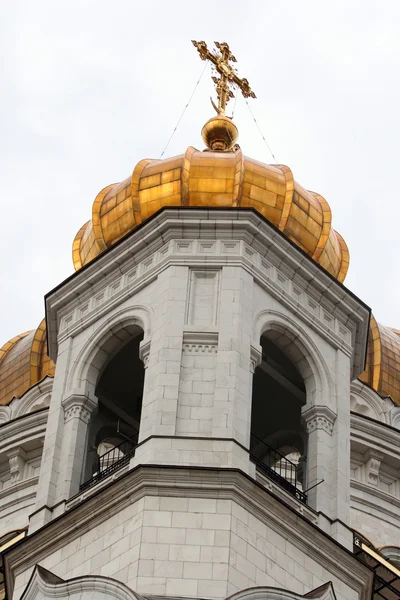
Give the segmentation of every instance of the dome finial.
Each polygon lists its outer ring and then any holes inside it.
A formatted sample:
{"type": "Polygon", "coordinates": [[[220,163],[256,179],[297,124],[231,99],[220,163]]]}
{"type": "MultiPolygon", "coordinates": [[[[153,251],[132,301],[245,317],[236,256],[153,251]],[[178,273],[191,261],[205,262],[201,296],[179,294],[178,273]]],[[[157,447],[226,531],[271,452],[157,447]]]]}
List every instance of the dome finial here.
{"type": "Polygon", "coordinates": [[[256,98],[255,94],[251,89],[248,80],[244,78],[240,79],[235,68],[230,63],[238,62],[231,52],[229,46],[226,42],[214,42],[215,46],[220,52],[216,50],[212,52],[208,51],[207,44],[203,41],[196,42],[192,40],[193,45],[196,47],[202,60],[210,60],[213,66],[215,75],[213,73],[212,78],[215,84],[218,100],[218,108],[211,99],[212,104],[219,116],[211,119],[203,126],[202,136],[208,148],[213,150],[226,151],[232,149],[238,137],[238,131],[232,120],[225,116],[226,106],[230,99],[234,97],[231,87],[234,85],[241,90],[242,94],[245,98],[249,97],[256,98]]]}

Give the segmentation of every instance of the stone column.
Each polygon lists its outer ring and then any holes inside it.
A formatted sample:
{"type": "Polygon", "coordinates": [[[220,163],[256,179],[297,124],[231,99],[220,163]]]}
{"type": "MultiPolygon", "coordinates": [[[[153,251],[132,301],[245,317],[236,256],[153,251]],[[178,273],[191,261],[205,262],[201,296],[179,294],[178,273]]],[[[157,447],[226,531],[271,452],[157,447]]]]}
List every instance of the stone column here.
{"type": "Polygon", "coordinates": [[[305,406],[302,415],[303,421],[308,435],[307,458],[307,475],[305,483],[305,487],[311,491],[307,492],[308,499],[308,503],[314,510],[323,512],[327,516],[331,515],[332,458],[332,435],[336,416],[334,412],[326,406],[313,406],[308,408],[305,406]]]}
{"type": "Polygon", "coordinates": [[[80,483],[87,449],[88,428],[93,413],[97,407],[97,403],[86,395],[75,393],[62,401],[62,405],[64,409],[64,424],[63,439],[60,460],[56,502],[60,502],[69,498],[79,492],[80,483]]]}
{"type": "Polygon", "coordinates": [[[158,277],[157,297],[154,303],[154,323],[150,348],[143,347],[141,353],[146,369],[139,437],[139,443],[151,436],[175,436],[175,430],[179,389],[179,383],[183,334],[186,304],[188,267],[172,266],[164,270],[158,277]]]}
{"type": "Polygon", "coordinates": [[[252,331],[252,306],[253,278],[244,268],[235,266],[227,266],[222,269],[219,323],[219,333],[212,431],[213,437],[226,438],[232,438],[245,447],[249,447],[250,435],[252,376],[250,369],[251,360],[250,351],[252,331]]]}

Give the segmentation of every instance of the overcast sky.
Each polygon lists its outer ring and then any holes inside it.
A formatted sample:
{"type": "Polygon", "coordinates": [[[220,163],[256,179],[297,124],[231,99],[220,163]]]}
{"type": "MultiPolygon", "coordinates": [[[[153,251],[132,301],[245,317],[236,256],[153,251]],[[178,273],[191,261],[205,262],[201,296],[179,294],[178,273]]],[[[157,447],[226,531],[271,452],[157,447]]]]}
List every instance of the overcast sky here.
{"type": "MultiPolygon", "coordinates": [[[[97,193],[106,185],[127,178],[140,158],[159,158],[204,66],[190,40],[227,41],[237,58],[239,74],[247,77],[258,98],[250,105],[278,162],[289,165],[298,183],[324,196],[332,208],[334,228],[342,234],[351,250],[350,270],[345,284],[372,308],[378,321],[400,329],[400,283],[398,262],[400,251],[400,211],[398,175],[400,127],[400,0],[258,0],[183,1],[63,0],[1,0],[0,5],[1,85],[0,150],[1,255],[0,346],[14,335],[37,326],[44,315],[43,295],[72,273],[71,245],[78,228],[91,217],[91,205],[97,193]]],[[[213,92],[207,71],[165,155],[181,154],[190,144],[202,150],[201,125],[214,113],[208,98],[213,92]]],[[[234,110],[243,153],[261,161],[274,162],[240,96],[234,110]]]]}

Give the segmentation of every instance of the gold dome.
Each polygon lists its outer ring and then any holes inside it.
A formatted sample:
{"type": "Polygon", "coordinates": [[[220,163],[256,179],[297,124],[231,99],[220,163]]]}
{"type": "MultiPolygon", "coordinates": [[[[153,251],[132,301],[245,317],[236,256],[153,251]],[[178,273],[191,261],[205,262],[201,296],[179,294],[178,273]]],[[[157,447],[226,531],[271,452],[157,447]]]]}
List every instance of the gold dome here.
{"type": "Polygon", "coordinates": [[[55,363],[47,356],[46,325],[44,318],[36,330],[26,332],[16,336],[0,348],[0,405],[4,405],[9,404],[14,397],[20,397],[31,387],[48,375],[54,377],[55,367],[55,363]]]}
{"type": "Polygon", "coordinates": [[[384,397],[390,396],[395,403],[400,405],[400,331],[378,324],[372,315],[371,319],[367,350],[366,370],[360,375],[359,379],[368,385],[384,397]]]}
{"type": "MultiPolygon", "coordinates": [[[[79,231],[73,243],[73,261],[76,271],[89,262],[162,208],[172,206],[253,208],[264,217],[341,282],[345,279],[349,264],[349,252],[343,239],[331,226],[331,212],[328,204],[322,196],[306,190],[295,182],[291,170],[285,165],[267,165],[244,156],[240,149],[231,152],[199,151],[190,146],[183,155],[163,160],[144,159],[137,164],[131,176],[121,183],[111,185],[103,189],[95,199],[92,209],[92,218],[79,231]]],[[[219,120],[220,116],[208,122],[219,120]]]]}

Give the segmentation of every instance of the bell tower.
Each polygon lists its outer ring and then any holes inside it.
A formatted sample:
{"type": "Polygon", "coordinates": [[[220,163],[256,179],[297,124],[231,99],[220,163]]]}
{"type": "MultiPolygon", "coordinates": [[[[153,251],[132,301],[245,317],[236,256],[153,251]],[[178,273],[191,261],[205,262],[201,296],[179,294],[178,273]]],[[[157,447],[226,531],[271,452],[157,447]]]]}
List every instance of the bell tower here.
{"type": "Polygon", "coordinates": [[[323,197],[302,188],[286,165],[266,165],[243,155],[238,141],[238,128],[225,113],[233,86],[245,96],[255,98],[248,81],[240,78],[231,64],[237,62],[226,43],[218,43],[211,53],[204,42],[193,42],[203,60],[212,61],[218,113],[201,130],[206,149],[187,148],[181,155],[163,160],[141,160],[126,180],[101,190],[93,203],[92,218],[79,231],[72,246],[75,274],[46,295],[46,316],[49,356],[56,364],[35,505],[23,554],[13,550],[8,565],[15,600],[28,588],[53,597],[57,590],[102,589],[107,596],[224,599],[230,596],[296,598],[310,593],[315,598],[334,599],[334,588],[340,599],[367,598],[372,575],[354,556],[350,520],[350,383],[363,371],[370,310],[343,285],[350,257],[344,239],[332,228],[330,208],[323,197]],[[264,591],[242,592],[254,587],[264,591]]]}

